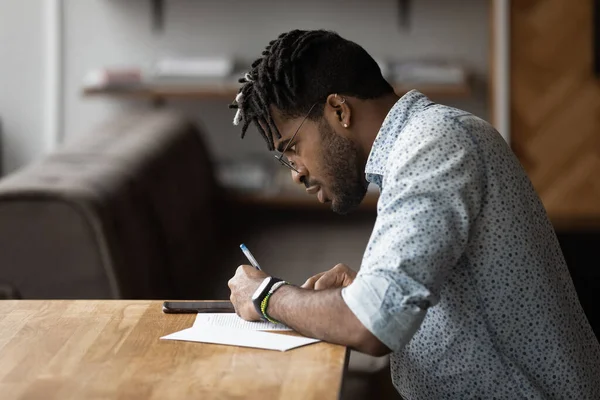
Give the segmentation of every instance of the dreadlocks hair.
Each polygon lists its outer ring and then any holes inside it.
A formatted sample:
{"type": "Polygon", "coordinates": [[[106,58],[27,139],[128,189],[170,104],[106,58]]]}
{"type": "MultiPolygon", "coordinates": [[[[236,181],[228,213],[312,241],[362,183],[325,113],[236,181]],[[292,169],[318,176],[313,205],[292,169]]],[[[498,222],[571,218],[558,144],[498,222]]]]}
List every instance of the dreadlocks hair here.
{"type": "Polygon", "coordinates": [[[308,114],[313,105],[317,104],[310,113],[309,119],[316,120],[323,115],[323,109],[327,96],[334,93],[364,99],[374,99],[394,92],[392,87],[383,77],[377,63],[362,47],[355,43],[344,39],[334,32],[323,30],[294,30],[280,35],[267,46],[260,57],[251,64],[251,69],[238,81],[242,84],[230,108],[237,110],[233,121],[234,125],[242,124],[241,136],[243,139],[250,124],[254,123],[267,143],[269,150],[274,150],[274,140],[281,137],[271,114],[271,105],[286,118],[294,118],[308,114]]]}

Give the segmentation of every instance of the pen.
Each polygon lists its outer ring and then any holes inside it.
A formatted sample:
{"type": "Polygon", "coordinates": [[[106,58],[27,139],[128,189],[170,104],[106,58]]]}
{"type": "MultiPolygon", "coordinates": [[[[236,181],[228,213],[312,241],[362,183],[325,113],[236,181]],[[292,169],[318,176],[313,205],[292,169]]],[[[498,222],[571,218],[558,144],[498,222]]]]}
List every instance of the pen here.
{"type": "Polygon", "coordinates": [[[258,263],[252,254],[247,247],[243,244],[242,245],[241,243],[240,248],[245,255],[248,259],[252,265],[254,267],[259,270],[262,270],[258,263]]]}

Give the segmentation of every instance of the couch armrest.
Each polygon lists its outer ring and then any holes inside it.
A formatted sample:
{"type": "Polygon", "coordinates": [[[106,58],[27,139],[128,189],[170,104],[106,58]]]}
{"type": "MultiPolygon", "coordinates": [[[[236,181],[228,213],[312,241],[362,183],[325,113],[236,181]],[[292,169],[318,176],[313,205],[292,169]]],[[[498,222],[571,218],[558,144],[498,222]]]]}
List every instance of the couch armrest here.
{"type": "Polygon", "coordinates": [[[210,297],[211,281],[202,268],[202,261],[211,254],[215,244],[214,231],[218,193],[208,153],[198,130],[184,118],[172,112],[156,111],[123,116],[70,143],[55,153],[0,182],[0,280],[14,285],[24,298],[196,298],[210,297]]]}

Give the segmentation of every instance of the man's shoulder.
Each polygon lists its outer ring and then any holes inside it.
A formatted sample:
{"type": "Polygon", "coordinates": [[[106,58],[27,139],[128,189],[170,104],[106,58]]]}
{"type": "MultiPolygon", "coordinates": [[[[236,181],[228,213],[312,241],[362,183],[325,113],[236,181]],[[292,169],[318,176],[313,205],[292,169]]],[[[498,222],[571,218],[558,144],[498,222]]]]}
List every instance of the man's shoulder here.
{"type": "Polygon", "coordinates": [[[492,129],[488,123],[472,114],[452,107],[436,104],[414,114],[404,127],[398,136],[392,152],[407,152],[411,153],[432,150],[432,147],[454,147],[458,146],[468,151],[476,151],[474,144],[474,131],[492,129]]]}
{"type": "Polygon", "coordinates": [[[437,136],[444,137],[444,133],[455,132],[459,133],[466,131],[473,121],[480,121],[481,123],[489,125],[486,121],[468,112],[452,107],[439,104],[436,104],[426,108],[413,115],[404,128],[408,130],[412,130],[420,133],[424,135],[437,136]]]}
{"type": "MultiPolygon", "coordinates": [[[[484,163],[478,135],[487,135],[489,124],[470,113],[447,106],[436,105],[425,109],[413,115],[400,132],[396,139],[389,149],[389,154],[383,169],[383,187],[390,186],[390,180],[395,180],[400,176],[406,175],[414,177],[420,175],[451,168],[455,160],[461,160],[476,169],[484,168],[484,163]]],[[[442,173],[438,179],[446,179],[442,173]]]]}

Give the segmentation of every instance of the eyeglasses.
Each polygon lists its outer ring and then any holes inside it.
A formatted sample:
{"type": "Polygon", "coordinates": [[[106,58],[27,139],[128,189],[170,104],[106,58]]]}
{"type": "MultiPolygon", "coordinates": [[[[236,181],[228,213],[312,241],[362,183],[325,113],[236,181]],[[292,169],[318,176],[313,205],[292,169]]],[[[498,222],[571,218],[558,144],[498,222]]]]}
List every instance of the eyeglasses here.
{"type": "Polygon", "coordinates": [[[296,136],[303,125],[311,113],[313,109],[318,103],[314,103],[311,107],[306,115],[290,139],[281,153],[275,155],[275,158],[283,165],[293,171],[299,173],[295,166],[292,160],[291,162],[285,154],[290,146],[293,142],[296,136]]]}

